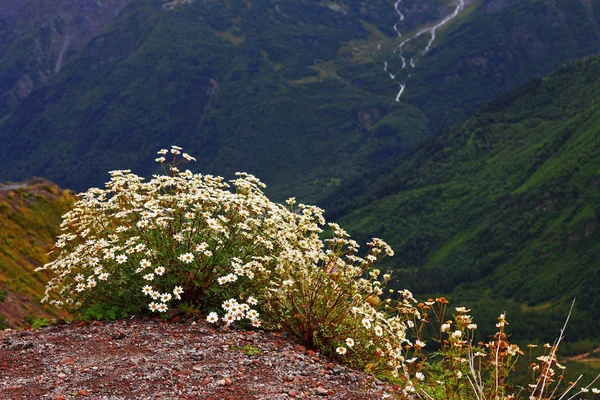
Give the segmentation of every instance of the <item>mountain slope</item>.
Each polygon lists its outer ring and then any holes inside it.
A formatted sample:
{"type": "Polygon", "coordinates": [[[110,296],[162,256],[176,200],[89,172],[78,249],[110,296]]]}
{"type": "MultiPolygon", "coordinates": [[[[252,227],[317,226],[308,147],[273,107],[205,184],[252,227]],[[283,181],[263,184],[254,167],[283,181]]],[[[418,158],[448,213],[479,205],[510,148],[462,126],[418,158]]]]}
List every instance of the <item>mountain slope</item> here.
{"type": "MultiPolygon", "coordinates": [[[[130,168],[141,174],[152,174],[153,152],[174,142],[199,157],[198,170],[229,176],[237,169],[255,173],[269,185],[270,194],[280,200],[293,194],[306,201],[316,201],[366,170],[405,155],[419,142],[464,117],[496,95],[561,64],[564,60],[598,50],[597,1],[568,0],[515,2],[504,0],[466,1],[467,7],[449,24],[439,29],[431,51],[419,57],[414,69],[398,71],[399,55],[392,52],[404,39],[446,18],[457,6],[455,0],[437,0],[424,4],[418,0],[390,1],[339,0],[323,2],[259,0],[183,1],[115,0],[111,2],[86,1],[93,10],[82,16],[102,15],[104,19],[92,30],[89,24],[68,23],[71,13],[42,12],[37,1],[29,0],[29,8],[39,11],[34,21],[5,18],[18,34],[3,35],[3,52],[12,56],[0,58],[1,73],[6,104],[0,107],[0,155],[6,162],[0,178],[15,180],[37,175],[77,190],[103,184],[109,169],[130,168]],[[51,71],[35,80],[20,96],[13,88],[22,86],[22,65],[37,71],[51,71]],[[384,60],[400,77],[411,72],[404,95],[397,103],[398,84],[383,69],[384,60]],[[55,67],[69,32],[79,26],[81,41],[66,50],[58,71],[55,67]],[[400,22],[399,10],[407,17],[400,22]]],[[[417,54],[429,39],[426,33],[405,46],[405,56],[417,54]]],[[[69,0],[62,0],[61,10],[69,8],[69,0]]],[[[11,14],[20,15],[25,6],[11,14]]]]}
{"type": "Polygon", "coordinates": [[[474,112],[485,103],[533,78],[545,76],[567,61],[598,53],[600,49],[600,0],[494,0],[473,2],[460,16],[460,23],[451,24],[439,33],[436,44],[429,53],[418,61],[417,68],[404,72],[413,73],[407,83],[404,100],[425,112],[435,131],[443,130],[474,112]]]}
{"type": "MultiPolygon", "coordinates": [[[[420,293],[439,292],[467,293],[471,298],[511,299],[530,308],[558,307],[564,318],[564,309],[576,295],[579,322],[591,320],[598,321],[600,282],[600,116],[600,57],[593,57],[563,67],[546,79],[533,81],[489,104],[463,124],[423,145],[407,159],[368,175],[346,190],[337,192],[322,204],[329,211],[328,219],[335,218],[355,235],[384,237],[394,248],[397,255],[390,265],[396,270],[402,284],[420,293]]],[[[595,323],[585,323],[576,336],[593,337],[595,323]]]]}
{"type": "Polygon", "coordinates": [[[0,330],[4,324],[11,327],[22,326],[25,318],[59,316],[65,315],[58,310],[40,305],[48,278],[47,274],[33,273],[34,269],[50,261],[47,254],[60,229],[61,216],[68,210],[74,199],[71,192],[60,190],[55,184],[39,178],[32,178],[26,182],[13,184],[0,184],[0,330]]]}
{"type": "Polygon", "coordinates": [[[158,2],[138,1],[125,8],[112,26],[94,38],[67,63],[51,83],[29,96],[5,118],[0,135],[7,145],[2,147],[1,156],[11,159],[19,152],[20,162],[10,166],[3,176],[24,177],[33,173],[51,178],[63,185],[79,189],[105,181],[105,170],[134,166],[142,173],[150,173],[154,153],[159,147],[177,143],[198,156],[204,171],[229,175],[237,169],[249,170],[275,186],[281,187],[296,179],[309,191],[322,187],[321,179],[328,183],[345,177],[352,163],[365,166],[379,158],[405,152],[428,133],[427,121],[418,110],[406,105],[397,106],[383,96],[373,95],[358,84],[338,77],[335,66],[314,66],[320,60],[335,60],[340,44],[351,39],[366,40],[370,34],[382,34],[367,22],[371,14],[378,15],[384,2],[377,2],[361,15],[357,12],[304,2],[277,4],[264,1],[196,2],[169,11],[158,2]],[[377,135],[375,124],[392,119],[396,128],[393,136],[377,135]]]}

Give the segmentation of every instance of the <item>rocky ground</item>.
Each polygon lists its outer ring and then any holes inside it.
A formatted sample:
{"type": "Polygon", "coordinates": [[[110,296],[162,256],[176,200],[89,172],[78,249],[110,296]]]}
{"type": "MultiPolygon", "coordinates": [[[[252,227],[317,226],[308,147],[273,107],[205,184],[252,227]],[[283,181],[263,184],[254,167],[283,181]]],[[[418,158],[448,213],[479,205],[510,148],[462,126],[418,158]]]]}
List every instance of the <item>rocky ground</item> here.
{"type": "Polygon", "coordinates": [[[0,331],[0,399],[78,399],[82,398],[111,400],[124,399],[203,399],[225,400],[306,398],[304,399],[382,399],[393,390],[390,386],[378,381],[373,381],[366,375],[346,368],[310,350],[279,333],[259,330],[243,331],[211,325],[204,321],[194,322],[176,317],[173,323],[137,318],[113,322],[76,323],[52,326],[35,330],[11,331],[0,331]]]}

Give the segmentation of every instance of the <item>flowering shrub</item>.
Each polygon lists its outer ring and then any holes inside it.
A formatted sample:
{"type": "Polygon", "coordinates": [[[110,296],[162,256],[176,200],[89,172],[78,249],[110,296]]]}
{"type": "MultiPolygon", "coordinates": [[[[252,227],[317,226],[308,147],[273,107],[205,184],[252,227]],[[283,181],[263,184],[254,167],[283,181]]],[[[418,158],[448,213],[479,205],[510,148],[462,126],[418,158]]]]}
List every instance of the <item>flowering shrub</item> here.
{"type": "Polygon", "coordinates": [[[390,276],[371,267],[380,257],[393,255],[391,248],[380,239],[374,239],[365,258],[357,256],[358,246],[337,224],[331,224],[333,238],[324,241],[320,238],[325,224],[321,209],[288,200],[287,206],[273,203],[260,191],[265,186],[251,174],[238,173],[237,178],[229,182],[220,177],[196,174],[180,168],[195,159],[174,145],[170,150],[162,149],[156,161],[163,166],[166,175],[156,175],[148,182],[127,170],[113,171],[105,189],[93,188],[82,194],[72,210],[63,216],[63,233],[56,242],[57,259],[37,270],[49,270],[55,274],[48,284],[44,301],[84,311],[109,305],[124,307],[129,314],[146,310],[162,313],[181,301],[208,313],[207,320],[213,323],[221,320],[227,325],[244,319],[256,327],[265,322],[268,326],[286,329],[309,345],[345,358],[351,364],[390,371],[395,376],[404,374],[404,352],[412,346],[406,336],[407,330],[420,317],[410,292],[404,291],[398,304],[380,300],[390,276]],[[58,293],[59,299],[51,299],[51,293],[58,293]],[[168,164],[166,159],[168,153],[173,156],[168,164]]]}

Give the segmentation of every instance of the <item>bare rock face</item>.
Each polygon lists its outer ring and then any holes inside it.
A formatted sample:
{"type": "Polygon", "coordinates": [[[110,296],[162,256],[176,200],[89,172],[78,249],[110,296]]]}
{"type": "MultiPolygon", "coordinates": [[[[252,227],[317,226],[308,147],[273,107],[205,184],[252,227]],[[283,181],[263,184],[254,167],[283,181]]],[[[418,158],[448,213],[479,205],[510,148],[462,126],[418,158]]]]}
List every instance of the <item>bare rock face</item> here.
{"type": "Polygon", "coordinates": [[[112,22],[120,12],[131,0],[57,0],[53,1],[15,0],[0,0],[0,76],[4,77],[0,85],[0,107],[15,104],[45,83],[61,70],[74,50],[80,49],[90,38],[99,33],[112,22]]]}

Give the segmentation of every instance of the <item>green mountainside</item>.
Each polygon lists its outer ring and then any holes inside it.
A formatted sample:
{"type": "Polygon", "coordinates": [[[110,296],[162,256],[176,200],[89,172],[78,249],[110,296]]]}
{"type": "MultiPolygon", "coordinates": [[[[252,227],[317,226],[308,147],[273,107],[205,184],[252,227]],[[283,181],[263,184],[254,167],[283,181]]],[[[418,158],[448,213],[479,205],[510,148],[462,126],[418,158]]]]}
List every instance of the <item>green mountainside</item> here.
{"type": "MultiPolygon", "coordinates": [[[[0,178],[14,180],[40,175],[77,191],[104,183],[107,170],[132,166],[140,174],[152,174],[152,157],[146,156],[161,147],[176,143],[197,156],[199,171],[229,176],[238,169],[254,173],[268,184],[270,195],[280,200],[292,195],[313,203],[368,169],[403,157],[425,138],[446,128],[500,93],[559,66],[563,61],[598,51],[598,1],[577,0],[529,1],[487,0],[467,1],[467,7],[451,22],[438,30],[431,51],[419,57],[412,70],[399,70],[400,57],[392,52],[402,41],[448,16],[459,2],[451,0],[405,0],[398,4],[406,19],[400,21],[392,0],[285,1],[265,0],[182,1],[116,0],[109,2],[86,0],[81,8],[87,22],[103,17],[101,27],[72,22],[75,9],[68,0],[61,0],[51,13],[33,0],[19,9],[12,0],[0,0],[5,6],[0,13],[0,24],[9,27],[0,34],[0,70],[4,102],[0,102],[0,156],[5,162],[0,178]],[[395,101],[400,79],[406,79],[407,88],[399,103],[395,101]],[[398,77],[393,81],[383,69],[384,60],[398,77]],[[62,52],[69,37],[82,38],[62,52]],[[57,56],[64,56],[57,71],[57,56]],[[13,17],[1,18],[11,9],[13,17]],[[404,35],[399,38],[393,25],[404,35]]],[[[418,55],[430,37],[426,33],[405,46],[405,56],[418,55]]]]}
{"type": "Polygon", "coordinates": [[[328,212],[327,219],[336,219],[354,235],[364,238],[375,236],[385,238],[397,252],[389,265],[395,270],[401,285],[420,293],[451,293],[454,298],[467,299],[474,308],[487,308],[495,314],[505,307],[529,322],[520,325],[522,335],[529,338],[540,338],[544,327],[552,339],[562,323],[571,302],[576,296],[575,331],[569,331],[570,339],[596,337],[600,322],[600,146],[600,56],[572,63],[559,69],[548,78],[533,81],[490,103],[464,123],[424,144],[410,157],[374,172],[335,193],[322,203],[328,212]]]}
{"type": "Polygon", "coordinates": [[[41,273],[34,273],[34,269],[50,261],[49,252],[56,237],[60,232],[61,217],[73,203],[74,197],[70,191],[62,190],[52,183],[40,178],[32,178],[25,182],[0,184],[0,329],[23,326],[26,322],[31,323],[31,318],[65,316],[64,312],[51,307],[41,306],[40,301],[44,295],[45,287],[49,275],[41,273]]]}

